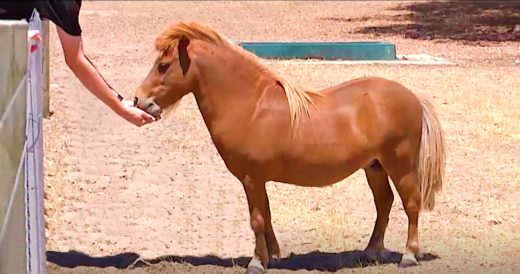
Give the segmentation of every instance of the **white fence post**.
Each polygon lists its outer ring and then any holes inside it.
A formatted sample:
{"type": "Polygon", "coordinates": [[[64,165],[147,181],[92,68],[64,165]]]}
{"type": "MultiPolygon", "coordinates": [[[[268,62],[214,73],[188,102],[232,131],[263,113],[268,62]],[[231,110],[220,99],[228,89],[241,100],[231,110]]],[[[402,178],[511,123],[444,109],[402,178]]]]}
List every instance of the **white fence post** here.
{"type": "MultiPolygon", "coordinates": [[[[45,221],[44,216],[43,153],[43,98],[44,98],[43,79],[44,63],[42,33],[43,27],[38,13],[35,11],[29,23],[29,33],[30,45],[28,77],[27,116],[27,126],[26,130],[27,134],[26,169],[26,184],[25,188],[26,192],[27,241],[28,273],[43,273],[45,269],[45,221]]],[[[44,33],[45,37],[49,34],[44,33]]]]}

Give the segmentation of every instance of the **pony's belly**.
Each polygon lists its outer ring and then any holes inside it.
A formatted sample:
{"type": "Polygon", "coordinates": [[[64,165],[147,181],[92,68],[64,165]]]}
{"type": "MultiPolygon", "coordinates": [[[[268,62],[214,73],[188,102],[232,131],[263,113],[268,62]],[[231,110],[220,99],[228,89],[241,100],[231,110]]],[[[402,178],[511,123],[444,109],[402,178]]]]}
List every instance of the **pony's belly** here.
{"type": "Polygon", "coordinates": [[[317,187],[329,186],[342,180],[349,176],[362,167],[362,164],[344,163],[333,165],[287,165],[272,181],[296,185],[300,186],[317,187]]]}

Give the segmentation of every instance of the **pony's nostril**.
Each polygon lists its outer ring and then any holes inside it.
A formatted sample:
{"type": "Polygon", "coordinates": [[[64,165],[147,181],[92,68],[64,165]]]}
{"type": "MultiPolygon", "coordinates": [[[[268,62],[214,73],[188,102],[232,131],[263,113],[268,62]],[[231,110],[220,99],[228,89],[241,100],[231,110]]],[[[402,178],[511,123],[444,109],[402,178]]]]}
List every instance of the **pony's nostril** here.
{"type": "Polygon", "coordinates": [[[154,106],[154,104],[155,103],[151,102],[147,105],[147,108],[150,108],[154,106]]]}

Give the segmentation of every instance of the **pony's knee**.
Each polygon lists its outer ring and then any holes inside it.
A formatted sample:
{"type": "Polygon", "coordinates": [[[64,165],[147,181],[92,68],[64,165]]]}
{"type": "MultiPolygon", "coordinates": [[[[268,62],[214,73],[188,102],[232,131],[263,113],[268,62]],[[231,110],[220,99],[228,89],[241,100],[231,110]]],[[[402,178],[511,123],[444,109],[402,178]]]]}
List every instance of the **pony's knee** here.
{"type": "Polygon", "coordinates": [[[263,216],[259,215],[255,216],[252,216],[250,222],[251,228],[255,234],[264,234],[265,230],[265,220],[263,216]]]}
{"type": "Polygon", "coordinates": [[[414,215],[419,213],[421,208],[421,204],[420,197],[418,198],[410,198],[405,204],[405,212],[408,214],[414,214],[414,215]]]}

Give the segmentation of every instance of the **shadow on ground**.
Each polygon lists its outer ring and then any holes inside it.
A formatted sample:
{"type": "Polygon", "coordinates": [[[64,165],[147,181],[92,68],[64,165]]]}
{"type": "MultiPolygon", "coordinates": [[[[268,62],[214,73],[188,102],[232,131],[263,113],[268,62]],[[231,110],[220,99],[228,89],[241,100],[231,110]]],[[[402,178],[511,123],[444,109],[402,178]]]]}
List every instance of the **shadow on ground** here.
{"type": "Polygon", "coordinates": [[[520,1],[466,1],[438,1],[402,4],[391,9],[391,11],[398,11],[399,15],[381,15],[374,17],[366,17],[345,19],[339,18],[321,18],[325,20],[370,21],[378,22],[378,26],[370,26],[361,28],[355,31],[357,33],[381,35],[403,35],[408,38],[427,40],[449,40],[467,42],[475,42],[482,41],[493,42],[520,41],[520,1]],[[381,21],[386,22],[381,25],[381,21]]]}
{"type": "MultiPolygon", "coordinates": [[[[81,266],[102,268],[111,267],[122,269],[134,267],[141,267],[149,265],[167,262],[172,263],[186,263],[195,266],[207,265],[225,267],[233,267],[237,266],[246,267],[252,257],[226,258],[220,258],[216,256],[176,256],[172,255],[159,257],[154,259],[147,259],[141,258],[139,254],[133,253],[124,253],[112,256],[98,257],[93,257],[83,253],[75,251],[63,252],[47,251],[47,261],[58,265],[64,267],[72,268],[81,266]]],[[[373,265],[390,264],[398,264],[403,254],[396,252],[390,252],[387,256],[375,258],[370,257],[364,252],[355,250],[338,253],[326,253],[318,251],[299,255],[292,255],[279,261],[272,261],[269,265],[269,269],[302,270],[312,270],[329,271],[334,272],[344,268],[359,268],[373,265]]],[[[439,258],[438,256],[428,253],[418,261],[431,261],[439,258]]]]}

